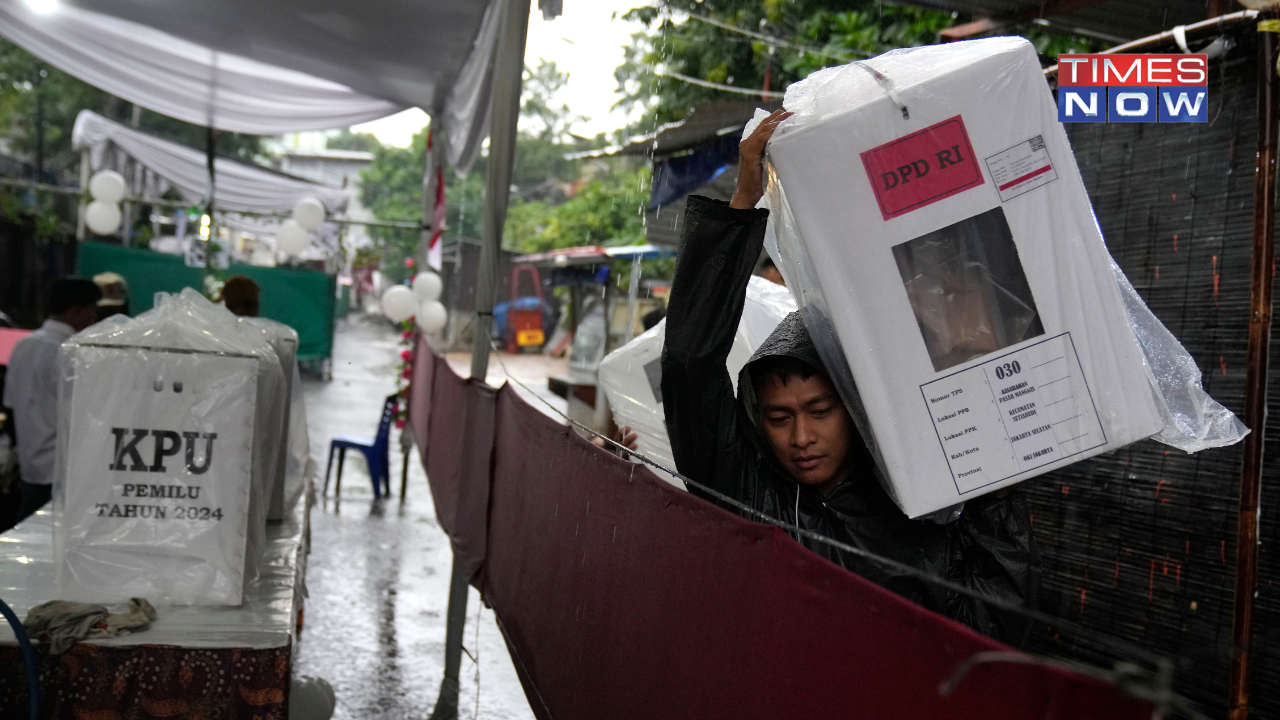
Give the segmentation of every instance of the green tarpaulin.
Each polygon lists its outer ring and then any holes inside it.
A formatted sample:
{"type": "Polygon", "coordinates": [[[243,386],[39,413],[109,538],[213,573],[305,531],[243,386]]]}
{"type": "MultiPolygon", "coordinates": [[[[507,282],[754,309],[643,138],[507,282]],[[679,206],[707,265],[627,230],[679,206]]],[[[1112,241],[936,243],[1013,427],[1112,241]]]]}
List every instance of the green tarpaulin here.
{"type": "MultiPolygon", "coordinates": [[[[298,360],[318,360],[331,356],[335,307],[335,278],[322,272],[261,267],[232,263],[226,276],[242,274],[252,278],[261,288],[261,315],[293,327],[300,334],[298,360]]],[[[77,255],[77,273],[87,278],[104,271],[117,272],[129,283],[131,313],[135,315],[151,309],[155,292],[177,293],[187,286],[201,291],[203,272],[199,269],[186,266],[182,257],[140,249],[125,248],[97,242],[85,242],[80,245],[77,255]]]]}

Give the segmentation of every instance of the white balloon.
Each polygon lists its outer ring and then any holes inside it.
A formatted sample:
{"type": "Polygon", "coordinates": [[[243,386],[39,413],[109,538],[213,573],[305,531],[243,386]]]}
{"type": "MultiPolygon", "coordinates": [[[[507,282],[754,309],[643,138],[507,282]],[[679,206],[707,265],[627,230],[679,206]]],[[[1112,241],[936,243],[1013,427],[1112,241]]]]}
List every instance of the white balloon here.
{"type": "Polygon", "coordinates": [[[125,197],[126,189],[125,179],[120,173],[110,170],[103,170],[95,174],[90,180],[88,190],[93,199],[104,203],[113,204],[119,203],[125,197]]]}
{"type": "Polygon", "coordinates": [[[310,243],[310,233],[293,220],[286,220],[281,226],[276,235],[276,244],[278,250],[289,255],[296,255],[303,251],[310,243]]]}
{"type": "Polygon", "coordinates": [[[385,316],[394,322],[398,323],[408,319],[414,315],[417,309],[417,302],[416,297],[408,287],[401,285],[396,285],[385,291],[381,299],[382,310],[385,316]]]}
{"type": "Polygon", "coordinates": [[[91,231],[98,235],[109,235],[114,233],[120,228],[122,220],[122,211],[118,205],[100,200],[95,200],[87,205],[84,212],[85,223],[91,231]]]}
{"type": "Polygon", "coordinates": [[[435,299],[421,302],[417,312],[416,321],[419,328],[430,335],[438,333],[445,327],[447,320],[447,311],[444,305],[435,299]]]}
{"type": "Polygon", "coordinates": [[[305,198],[297,203],[293,209],[292,218],[299,226],[308,231],[313,231],[320,227],[326,217],[326,211],[324,205],[318,200],[314,198],[305,198]]]}
{"type": "Polygon", "coordinates": [[[413,290],[420,300],[425,301],[437,300],[440,296],[442,289],[442,280],[435,272],[425,271],[418,274],[413,281],[413,290]]]}

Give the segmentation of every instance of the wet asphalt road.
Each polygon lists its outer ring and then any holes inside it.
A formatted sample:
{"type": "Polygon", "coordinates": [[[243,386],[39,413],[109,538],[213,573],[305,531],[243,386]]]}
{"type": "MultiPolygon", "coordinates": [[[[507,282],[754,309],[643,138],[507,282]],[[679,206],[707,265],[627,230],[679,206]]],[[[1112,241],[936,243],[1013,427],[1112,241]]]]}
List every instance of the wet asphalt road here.
{"type": "MultiPolygon", "coordinates": [[[[333,685],[337,699],[336,720],[429,718],[443,675],[445,621],[451,554],[447,539],[436,522],[426,478],[415,454],[410,466],[408,500],[402,504],[399,497],[375,501],[363,460],[348,453],[340,500],[335,501],[332,479],[327,499],[319,500],[312,513],[312,547],[306,581],[310,595],[305,606],[305,625],[295,655],[295,674],[323,677],[333,685]]],[[[319,467],[317,493],[322,488],[329,440],[336,434],[373,435],[384,397],[393,391],[399,336],[387,325],[366,321],[353,314],[350,322],[340,322],[335,339],[332,382],[307,379],[305,388],[312,454],[319,467]]],[[[471,590],[464,646],[479,664],[463,654],[460,718],[516,719],[533,718],[490,609],[481,609],[477,591],[471,590]]],[[[393,491],[398,494],[402,455],[393,430],[393,491]]]]}

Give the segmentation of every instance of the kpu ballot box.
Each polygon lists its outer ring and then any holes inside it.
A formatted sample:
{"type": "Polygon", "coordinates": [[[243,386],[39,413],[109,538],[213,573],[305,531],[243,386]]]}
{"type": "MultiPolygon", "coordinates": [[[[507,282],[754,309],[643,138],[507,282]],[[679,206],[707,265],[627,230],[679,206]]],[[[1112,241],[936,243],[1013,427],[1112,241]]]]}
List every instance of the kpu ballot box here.
{"type": "Polygon", "coordinates": [[[113,602],[137,596],[181,604],[239,605],[243,594],[251,488],[251,467],[259,357],[178,350],[126,348],[81,345],[65,348],[67,368],[74,374],[59,443],[66,442],[59,535],[59,585],[66,599],[113,602]]]}
{"type": "Polygon", "coordinates": [[[919,517],[1158,433],[1162,423],[1152,385],[1121,298],[1108,254],[1033,47],[1020,38],[994,38],[887,53],[869,61],[821,71],[789,88],[784,106],[797,113],[778,130],[768,147],[773,181],[769,190],[784,268],[802,300],[804,315],[840,390],[873,451],[886,487],[908,516],[919,517]]]}
{"type": "MultiPolygon", "coordinates": [[[[661,390],[661,358],[666,329],[665,320],[605,357],[599,365],[599,383],[608,400],[618,427],[630,426],[637,435],[637,450],[654,461],[674,470],[671,446],[666,429],[661,390]]],[[[787,288],[753,275],[749,280],[743,314],[725,367],[731,380],[735,385],[741,369],[787,314],[796,310],[795,302],[787,288]]],[[[660,475],[683,489],[683,484],[664,472],[660,475]]]]}
{"type": "Polygon", "coordinates": [[[157,603],[237,605],[242,601],[244,584],[255,578],[267,540],[266,521],[274,483],[287,458],[286,415],[290,400],[280,358],[273,347],[274,330],[238,322],[231,313],[188,288],[134,319],[115,315],[73,336],[61,346],[54,521],[59,584],[66,599],[119,601],[138,595],[157,603]]]}

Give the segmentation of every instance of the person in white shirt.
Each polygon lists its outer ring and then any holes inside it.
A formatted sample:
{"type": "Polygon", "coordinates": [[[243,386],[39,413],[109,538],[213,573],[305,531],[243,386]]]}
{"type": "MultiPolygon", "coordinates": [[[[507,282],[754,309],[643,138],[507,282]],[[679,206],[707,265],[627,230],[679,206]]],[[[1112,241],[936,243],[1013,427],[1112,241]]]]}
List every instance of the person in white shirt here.
{"type": "Polygon", "coordinates": [[[12,351],[5,380],[4,395],[6,405],[13,411],[17,437],[20,479],[18,484],[20,495],[18,522],[27,517],[49,501],[54,472],[58,392],[58,350],[62,343],[97,320],[97,303],[103,294],[94,282],[84,278],[64,277],[53,281],[49,298],[50,318],[37,330],[19,342],[12,351]]]}

